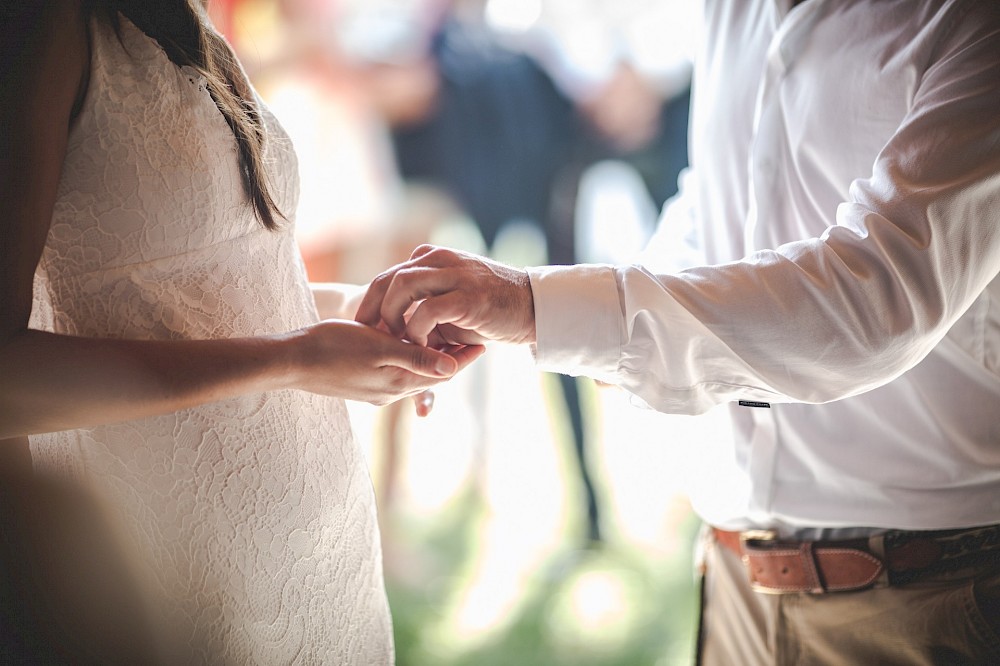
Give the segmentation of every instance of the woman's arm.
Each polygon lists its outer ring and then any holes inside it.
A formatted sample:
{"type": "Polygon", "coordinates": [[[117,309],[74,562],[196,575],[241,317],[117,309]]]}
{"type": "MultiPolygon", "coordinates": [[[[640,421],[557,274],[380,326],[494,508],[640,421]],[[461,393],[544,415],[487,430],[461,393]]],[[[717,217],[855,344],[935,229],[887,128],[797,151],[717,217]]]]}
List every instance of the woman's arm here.
{"type": "Polygon", "coordinates": [[[174,411],[243,394],[289,388],[382,404],[415,394],[449,377],[480,355],[481,348],[469,347],[446,353],[403,342],[386,333],[350,321],[330,320],[289,334],[237,339],[181,341],[115,340],[75,337],[25,329],[8,338],[0,348],[0,365],[6,369],[0,379],[0,438],[94,425],[174,411]]]}
{"type": "Polygon", "coordinates": [[[367,289],[367,285],[358,285],[339,283],[311,283],[310,285],[320,318],[325,319],[342,319],[353,320],[362,299],[367,289]]]}
{"type": "Polygon", "coordinates": [[[96,339],[69,336],[28,329],[34,275],[49,228],[74,107],[81,93],[89,63],[85,21],[77,2],[28,0],[14,10],[15,20],[3,22],[0,33],[6,66],[0,91],[0,318],[0,440],[36,433],[112,422],[172,411],[233,396],[274,389],[294,388],[382,404],[416,393],[448,377],[482,352],[469,347],[449,354],[404,343],[383,332],[346,321],[330,321],[288,334],[232,340],[158,341],[96,339]]]}

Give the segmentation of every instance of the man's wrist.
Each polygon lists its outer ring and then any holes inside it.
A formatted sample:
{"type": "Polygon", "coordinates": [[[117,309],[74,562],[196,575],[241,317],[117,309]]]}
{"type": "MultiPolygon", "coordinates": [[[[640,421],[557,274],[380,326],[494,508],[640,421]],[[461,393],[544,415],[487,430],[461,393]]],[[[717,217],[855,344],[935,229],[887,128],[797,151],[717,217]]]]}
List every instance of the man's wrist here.
{"type": "Polygon", "coordinates": [[[520,310],[523,314],[524,318],[524,322],[522,325],[522,338],[518,340],[518,344],[534,344],[537,339],[534,296],[528,272],[525,270],[518,271],[518,291],[521,297],[521,303],[520,310]]]}

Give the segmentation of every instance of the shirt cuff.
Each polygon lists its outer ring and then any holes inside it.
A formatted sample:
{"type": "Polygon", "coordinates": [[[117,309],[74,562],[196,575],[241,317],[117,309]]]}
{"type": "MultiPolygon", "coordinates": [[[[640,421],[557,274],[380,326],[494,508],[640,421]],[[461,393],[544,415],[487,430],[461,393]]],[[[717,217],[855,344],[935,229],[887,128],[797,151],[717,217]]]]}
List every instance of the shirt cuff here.
{"type": "Polygon", "coordinates": [[[604,265],[577,265],[529,268],[528,273],[532,289],[535,313],[536,341],[533,348],[536,364],[540,370],[572,375],[585,375],[599,379],[610,379],[615,376],[619,364],[623,337],[621,304],[613,267],[604,265]]]}

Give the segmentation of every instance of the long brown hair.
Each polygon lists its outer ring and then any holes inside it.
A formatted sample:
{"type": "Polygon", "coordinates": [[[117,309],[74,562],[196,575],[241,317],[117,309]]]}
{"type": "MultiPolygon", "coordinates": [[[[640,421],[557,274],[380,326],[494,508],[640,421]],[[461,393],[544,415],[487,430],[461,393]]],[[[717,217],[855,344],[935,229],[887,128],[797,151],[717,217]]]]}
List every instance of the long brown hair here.
{"type": "Polygon", "coordinates": [[[242,184],[250,204],[263,226],[272,230],[278,227],[277,218],[284,218],[270,192],[263,166],[263,151],[265,131],[260,109],[247,77],[229,44],[211,27],[200,0],[87,0],[88,9],[105,15],[116,27],[119,13],[127,18],[147,35],[158,42],[173,63],[193,67],[207,79],[209,91],[232,131],[237,143],[242,184]]]}

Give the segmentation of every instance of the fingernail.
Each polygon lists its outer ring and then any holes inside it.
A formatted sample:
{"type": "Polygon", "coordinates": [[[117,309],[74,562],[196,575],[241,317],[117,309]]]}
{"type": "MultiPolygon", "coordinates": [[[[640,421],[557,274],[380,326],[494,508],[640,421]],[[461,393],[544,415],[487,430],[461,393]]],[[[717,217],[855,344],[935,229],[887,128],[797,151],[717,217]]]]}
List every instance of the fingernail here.
{"type": "Polygon", "coordinates": [[[451,375],[454,371],[454,365],[449,358],[441,358],[436,361],[435,368],[437,373],[444,376],[451,375]]]}

